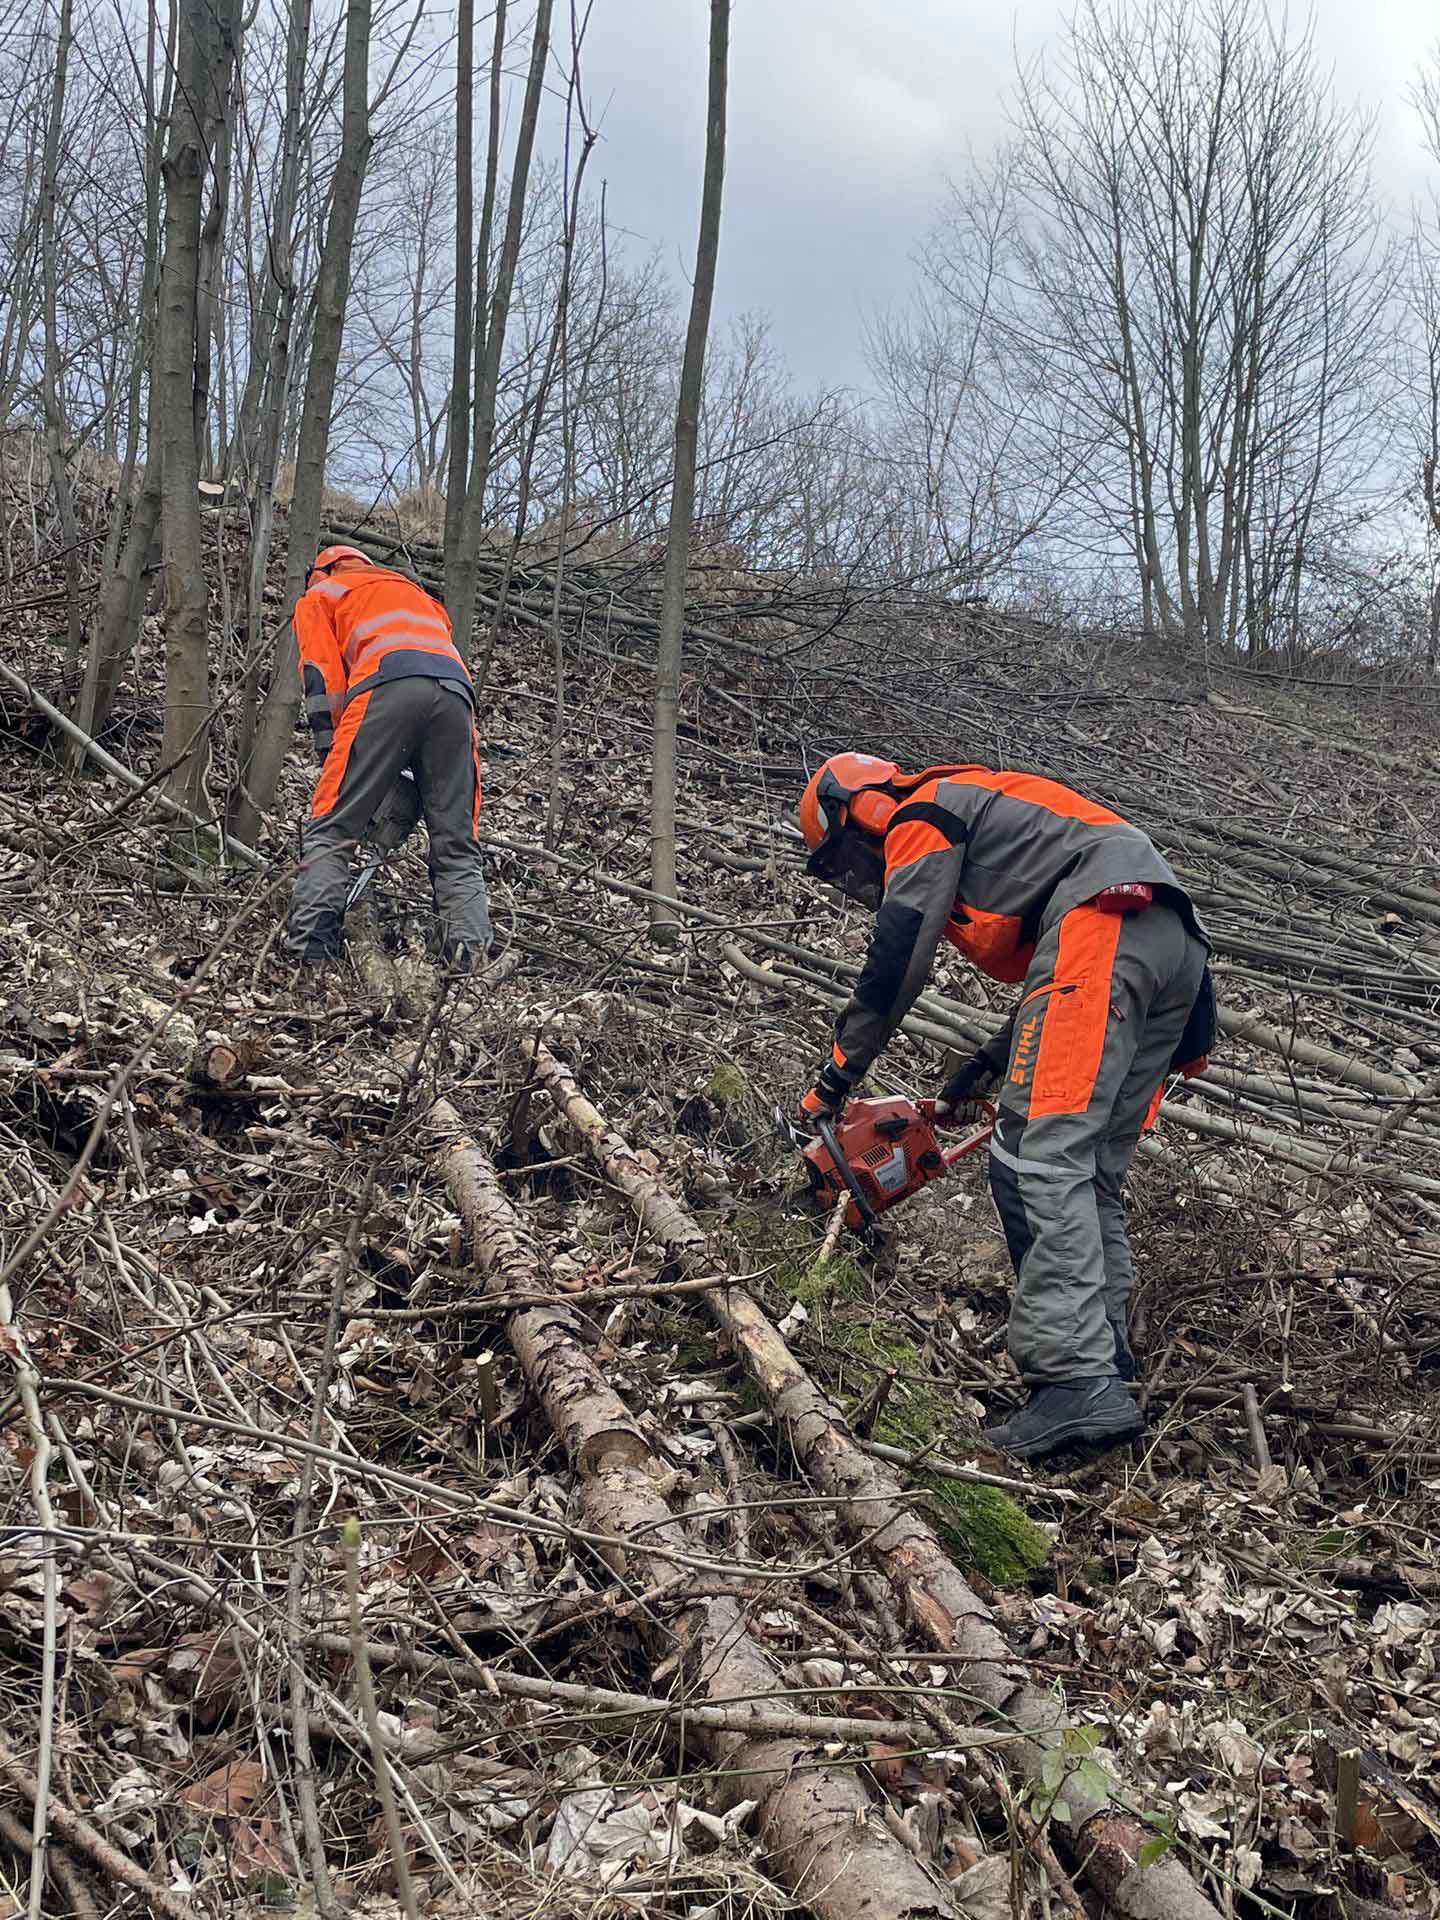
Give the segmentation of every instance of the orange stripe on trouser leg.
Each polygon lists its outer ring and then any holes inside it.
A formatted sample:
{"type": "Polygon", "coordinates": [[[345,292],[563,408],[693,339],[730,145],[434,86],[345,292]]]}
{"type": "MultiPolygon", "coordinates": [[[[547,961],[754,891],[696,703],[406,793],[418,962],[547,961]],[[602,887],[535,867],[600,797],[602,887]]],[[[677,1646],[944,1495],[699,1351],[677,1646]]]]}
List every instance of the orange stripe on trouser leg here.
{"type": "Polygon", "coordinates": [[[1073,909],[1061,922],[1054,981],[1041,1032],[1029,1106],[1029,1117],[1083,1113],[1091,1101],[1102,1060],[1110,1013],[1113,966],[1125,918],[1086,906],[1073,909]]]}
{"type": "Polygon", "coordinates": [[[478,729],[472,720],[471,729],[472,758],[474,767],[474,791],[472,811],[472,832],[474,838],[479,839],[479,822],[482,804],[482,772],[479,752],[478,729]]]}
{"type": "Polygon", "coordinates": [[[311,818],[319,819],[331,812],[338,800],[354,742],[371,697],[367,692],[358,696],[345,707],[332,745],[324,763],[312,799],[311,818]]]}

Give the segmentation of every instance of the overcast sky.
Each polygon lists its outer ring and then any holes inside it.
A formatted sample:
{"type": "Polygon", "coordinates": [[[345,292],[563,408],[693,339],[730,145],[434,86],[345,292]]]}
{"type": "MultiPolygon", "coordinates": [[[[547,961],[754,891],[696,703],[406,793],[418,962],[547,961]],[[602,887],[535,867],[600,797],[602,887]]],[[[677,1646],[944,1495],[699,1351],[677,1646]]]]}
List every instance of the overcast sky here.
{"type": "MultiPolygon", "coordinates": [[[[863,313],[901,293],[909,277],[909,256],[968,146],[984,150],[1002,133],[1017,52],[1026,61],[1061,34],[1068,6],[1057,0],[1022,0],[1011,10],[930,0],[733,0],[725,209],[717,287],[717,316],[763,307],[800,385],[860,381],[864,373],[858,338],[863,313]]],[[[610,216],[644,250],[657,246],[673,279],[687,282],[693,260],[703,148],[708,20],[707,0],[595,0],[584,60],[586,87],[604,128],[589,176],[608,180],[610,216]]],[[[1404,96],[1440,31],[1436,0],[1315,0],[1316,44],[1340,91],[1380,111],[1375,177],[1385,193],[1403,205],[1427,176],[1416,119],[1404,96]]]]}

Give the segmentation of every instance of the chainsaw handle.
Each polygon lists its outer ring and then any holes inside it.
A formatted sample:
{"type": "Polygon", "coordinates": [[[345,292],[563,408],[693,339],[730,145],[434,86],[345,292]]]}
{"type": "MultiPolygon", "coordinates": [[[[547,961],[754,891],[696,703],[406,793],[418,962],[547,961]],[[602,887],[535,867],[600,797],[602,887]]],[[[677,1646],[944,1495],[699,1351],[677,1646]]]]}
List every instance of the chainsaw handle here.
{"type": "MultiPolygon", "coordinates": [[[[940,1121],[937,1116],[938,1100],[932,1097],[917,1100],[915,1104],[921,1115],[932,1125],[946,1125],[951,1123],[940,1121]]],[[[965,1103],[967,1107],[980,1110],[987,1116],[985,1127],[987,1132],[993,1129],[996,1116],[996,1109],[993,1103],[987,1100],[976,1098],[969,1098],[965,1103]]]]}

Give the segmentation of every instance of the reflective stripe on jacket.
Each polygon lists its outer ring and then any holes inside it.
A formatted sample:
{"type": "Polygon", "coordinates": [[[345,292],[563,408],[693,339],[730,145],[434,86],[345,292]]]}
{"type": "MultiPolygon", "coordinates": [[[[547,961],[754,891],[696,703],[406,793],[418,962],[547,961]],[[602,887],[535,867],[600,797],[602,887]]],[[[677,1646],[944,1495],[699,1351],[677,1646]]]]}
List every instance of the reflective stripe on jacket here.
{"type": "Polygon", "coordinates": [[[405,576],[379,567],[342,562],[329,573],[318,577],[296,603],[293,622],[299,654],[307,720],[322,750],[328,747],[346,702],[385,680],[413,675],[455,681],[472,699],[470,677],[453,640],[450,620],[442,605],[405,576]]]}
{"type": "Polygon", "coordinates": [[[1010,984],[1024,979],[1040,933],[1070,910],[1120,882],[1146,881],[1208,945],[1208,937],[1176,875],[1145,834],[1114,813],[1056,782],[1023,773],[959,766],[929,770],[906,784],[885,836],[885,889],[863,972],[836,1030],[835,1062],[853,1085],[880,1052],[927,981],[942,936],[989,977],[1010,984]]]}

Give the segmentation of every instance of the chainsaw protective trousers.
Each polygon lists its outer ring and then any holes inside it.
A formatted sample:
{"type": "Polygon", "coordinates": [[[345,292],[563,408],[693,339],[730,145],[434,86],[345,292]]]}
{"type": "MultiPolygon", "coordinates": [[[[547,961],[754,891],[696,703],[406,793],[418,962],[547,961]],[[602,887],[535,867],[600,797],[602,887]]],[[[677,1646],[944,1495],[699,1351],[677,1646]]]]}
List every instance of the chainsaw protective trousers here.
{"type": "Polygon", "coordinates": [[[1124,1333],[1135,1272],[1125,1224],[1122,1186],[1154,1096],[1163,1081],[1201,984],[1208,951],[1173,908],[1158,903],[1136,914],[1117,915],[1086,905],[1071,909],[1040,935],[1019,1007],[990,1150],[990,1183],[1018,1280],[1009,1325],[1009,1350],[1023,1378],[1032,1387],[1116,1373],[1116,1332],[1124,1333]]]}
{"type": "Polygon", "coordinates": [[[468,690],[457,683],[420,676],[389,679],[347,701],[316,787],[287,927],[287,944],[296,950],[337,948],[350,879],[349,856],[377,814],[390,805],[403,768],[409,766],[429,834],[429,866],[434,901],[447,949],[463,944],[482,956],[491,939],[487,894],[478,842],[480,780],[475,725],[468,690]]]}

